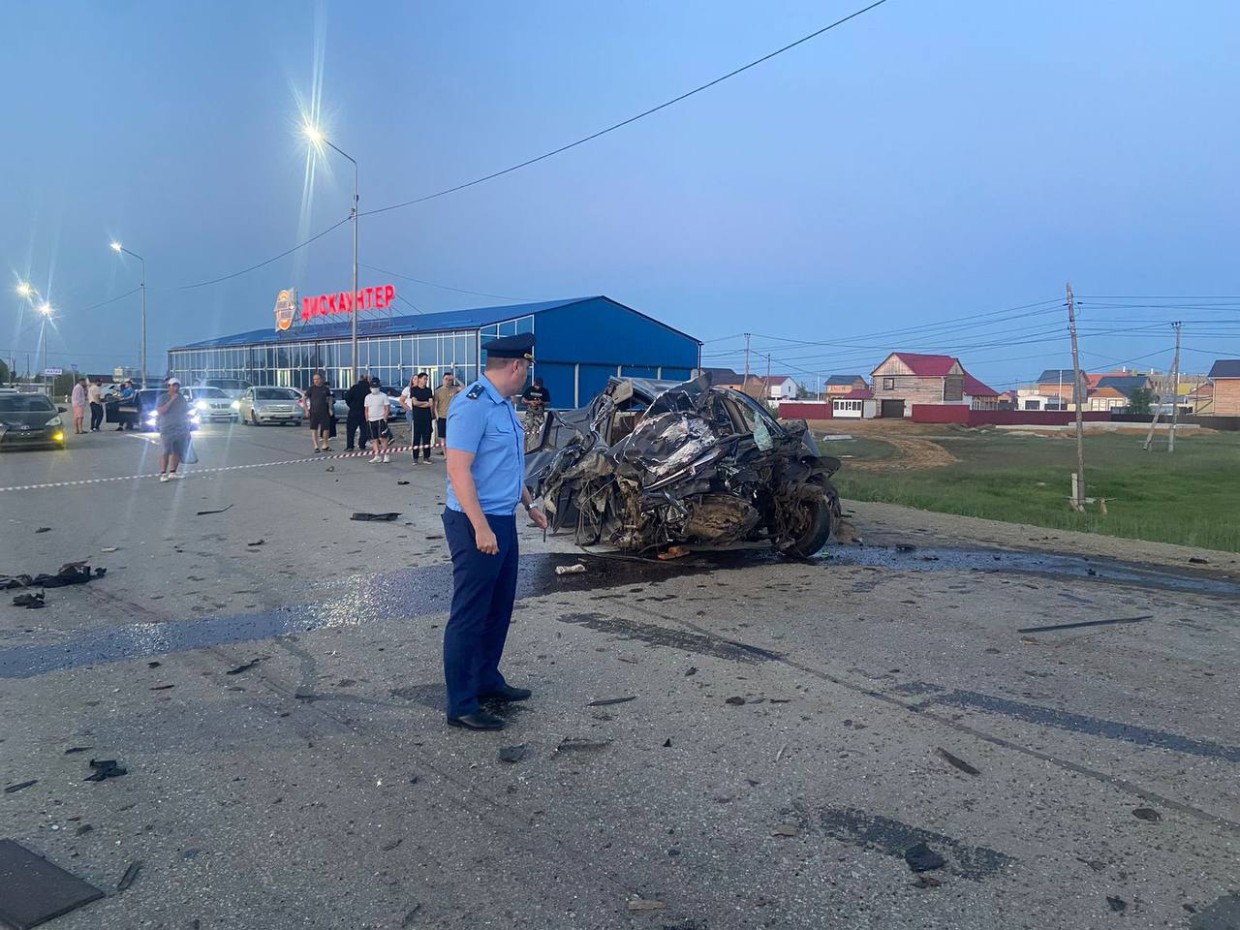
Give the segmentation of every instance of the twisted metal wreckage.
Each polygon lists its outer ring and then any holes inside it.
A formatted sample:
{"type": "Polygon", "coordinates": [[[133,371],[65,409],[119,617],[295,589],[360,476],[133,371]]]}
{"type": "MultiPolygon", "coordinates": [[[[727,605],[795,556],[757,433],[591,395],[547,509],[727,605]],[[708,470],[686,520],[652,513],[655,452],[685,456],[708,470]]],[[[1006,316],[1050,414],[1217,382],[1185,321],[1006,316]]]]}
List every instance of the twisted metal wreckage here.
{"type": "Polygon", "coordinates": [[[766,540],[783,555],[810,558],[824,546],[841,514],[838,494],[829,477],[840,468],[840,460],[820,454],[804,420],[778,422],[758,402],[735,390],[712,387],[708,372],[681,384],[615,377],[587,408],[549,413],[527,438],[526,481],[533,493],[544,498],[553,529],[573,528],[579,545],[605,543],[625,551],[643,553],[681,543],[698,549],[734,547],[766,540]]]}

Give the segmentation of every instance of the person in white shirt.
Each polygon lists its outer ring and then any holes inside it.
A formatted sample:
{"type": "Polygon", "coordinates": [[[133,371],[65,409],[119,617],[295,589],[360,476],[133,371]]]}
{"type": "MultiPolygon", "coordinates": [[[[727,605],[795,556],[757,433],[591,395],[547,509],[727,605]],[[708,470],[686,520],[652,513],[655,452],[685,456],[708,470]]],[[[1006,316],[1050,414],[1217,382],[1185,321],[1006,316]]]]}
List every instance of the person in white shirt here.
{"type": "Polygon", "coordinates": [[[390,463],[387,424],[387,418],[389,410],[389,400],[387,395],[382,392],[380,380],[372,377],[369,395],[365,397],[364,406],[369,434],[375,444],[375,455],[370,460],[371,464],[390,463]]]}
{"type": "Polygon", "coordinates": [[[105,409],[103,403],[102,387],[97,378],[95,381],[90,383],[87,390],[91,415],[90,424],[90,431],[99,432],[104,419],[105,409]]]}

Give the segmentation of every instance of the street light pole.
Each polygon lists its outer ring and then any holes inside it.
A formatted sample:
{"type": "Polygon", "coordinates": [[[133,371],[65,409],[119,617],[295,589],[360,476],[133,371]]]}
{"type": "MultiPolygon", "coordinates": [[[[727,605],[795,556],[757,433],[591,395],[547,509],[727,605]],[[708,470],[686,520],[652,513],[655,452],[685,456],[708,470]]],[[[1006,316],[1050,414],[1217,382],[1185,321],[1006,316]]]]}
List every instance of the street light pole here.
{"type": "Polygon", "coordinates": [[[355,384],[359,377],[357,321],[358,317],[359,235],[358,229],[360,196],[359,191],[359,169],[357,161],[329,140],[322,131],[312,125],[302,127],[306,136],[315,145],[326,145],[353,164],[354,172],[354,195],[351,216],[353,227],[352,317],[351,328],[351,346],[352,380],[355,384]]]}
{"type": "Polygon", "coordinates": [[[140,358],[141,382],[143,388],[147,387],[147,309],[145,283],[145,263],[143,257],[132,251],[122,246],[120,242],[114,241],[110,244],[114,251],[130,255],[140,261],[141,322],[140,358]]]}

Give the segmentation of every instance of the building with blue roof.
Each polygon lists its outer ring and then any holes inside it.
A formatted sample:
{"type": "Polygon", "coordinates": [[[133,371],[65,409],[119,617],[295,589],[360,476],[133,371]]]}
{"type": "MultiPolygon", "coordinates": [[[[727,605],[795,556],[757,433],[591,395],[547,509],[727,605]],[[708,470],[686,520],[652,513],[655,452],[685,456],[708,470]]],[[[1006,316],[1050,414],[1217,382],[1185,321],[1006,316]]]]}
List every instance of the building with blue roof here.
{"type": "MultiPolygon", "coordinates": [[[[584,406],[614,375],[686,381],[700,364],[700,341],[606,296],[597,296],[394,317],[358,317],[358,367],[361,372],[378,377],[386,384],[403,385],[417,372],[427,372],[433,385],[449,370],[466,383],[477,378],[485,359],[480,346],[494,337],[532,332],[536,337],[534,374],[543,378],[556,407],[584,406]]],[[[168,371],[191,385],[209,377],[239,379],[254,385],[277,385],[306,388],[315,372],[323,372],[331,385],[344,388],[352,381],[351,322],[350,318],[252,331],[192,343],[169,350],[168,371]]]]}

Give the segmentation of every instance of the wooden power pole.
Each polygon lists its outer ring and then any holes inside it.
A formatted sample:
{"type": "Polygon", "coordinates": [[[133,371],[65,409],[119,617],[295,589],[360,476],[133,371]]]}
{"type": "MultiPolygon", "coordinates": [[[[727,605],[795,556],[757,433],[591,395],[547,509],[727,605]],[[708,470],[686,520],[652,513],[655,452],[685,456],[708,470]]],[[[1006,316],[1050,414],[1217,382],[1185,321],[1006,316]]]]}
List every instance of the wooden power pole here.
{"type": "Polygon", "coordinates": [[[1176,322],[1172,324],[1175,331],[1176,344],[1171,376],[1172,398],[1172,409],[1169,437],[1168,453],[1173,453],[1175,444],[1175,434],[1178,416],[1178,387],[1181,341],[1181,322],[1176,322]]]}
{"type": "Polygon", "coordinates": [[[1080,364],[1074,298],[1072,287],[1069,282],[1066,286],[1066,294],[1074,373],[1074,383],[1073,396],[1075,403],[1075,414],[1078,468],[1074,491],[1073,510],[1084,513],[1086,494],[1083,415],[1084,390],[1082,391],[1082,375],[1080,364]]]}

